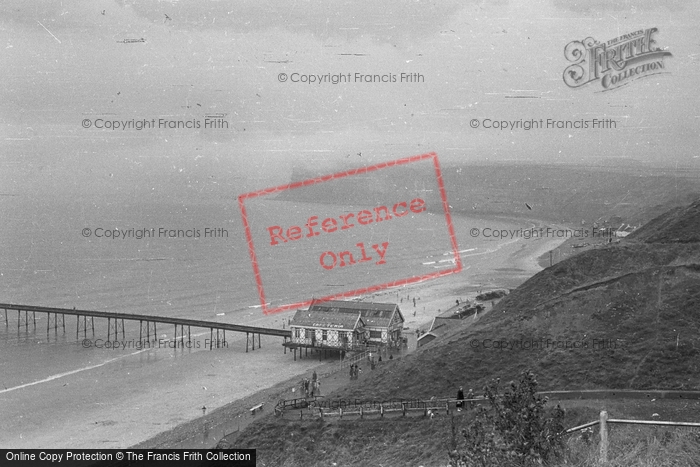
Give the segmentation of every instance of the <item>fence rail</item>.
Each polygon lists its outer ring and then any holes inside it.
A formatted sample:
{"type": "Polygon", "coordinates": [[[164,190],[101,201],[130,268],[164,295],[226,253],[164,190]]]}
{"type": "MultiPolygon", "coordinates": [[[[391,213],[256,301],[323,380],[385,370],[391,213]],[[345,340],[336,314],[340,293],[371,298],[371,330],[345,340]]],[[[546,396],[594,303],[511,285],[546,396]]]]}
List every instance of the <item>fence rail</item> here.
{"type": "Polygon", "coordinates": [[[332,417],[337,416],[341,418],[348,415],[357,415],[363,416],[399,412],[403,413],[421,411],[427,416],[430,411],[437,412],[443,410],[447,413],[460,402],[464,404],[484,402],[483,398],[459,400],[448,398],[423,400],[419,399],[397,399],[380,401],[376,400],[360,400],[326,399],[322,396],[311,398],[281,399],[275,407],[275,412],[278,416],[291,409],[308,409],[311,416],[316,415],[320,417],[328,416],[332,417]]]}
{"type": "Polygon", "coordinates": [[[700,423],[692,422],[661,421],[649,420],[637,420],[615,419],[609,419],[607,411],[600,411],[600,419],[589,423],[568,429],[563,433],[567,434],[582,430],[597,425],[600,427],[600,448],[599,461],[601,465],[605,465],[608,461],[608,450],[609,446],[608,433],[608,424],[628,424],[660,426],[685,427],[689,427],[700,428],[700,423]]]}
{"type": "MultiPolygon", "coordinates": [[[[326,399],[322,397],[302,399],[280,400],[275,409],[276,415],[282,415],[287,409],[300,409],[299,418],[304,419],[304,409],[308,409],[306,419],[313,418],[337,417],[341,419],[345,416],[358,416],[362,419],[366,416],[379,415],[383,418],[385,414],[401,412],[404,417],[408,413],[422,411],[424,416],[444,410],[446,414],[450,414],[451,404],[458,408],[458,403],[462,403],[464,407],[486,401],[483,397],[472,399],[459,400],[450,398],[434,398],[427,400],[415,399],[403,400],[399,399],[382,401],[370,400],[358,400],[326,399]]],[[[618,419],[609,419],[607,411],[601,411],[599,420],[594,421],[564,430],[563,435],[574,433],[598,425],[600,429],[600,464],[605,465],[608,461],[608,424],[629,424],[653,426],[685,427],[700,428],[700,423],[694,422],[618,419]]]]}

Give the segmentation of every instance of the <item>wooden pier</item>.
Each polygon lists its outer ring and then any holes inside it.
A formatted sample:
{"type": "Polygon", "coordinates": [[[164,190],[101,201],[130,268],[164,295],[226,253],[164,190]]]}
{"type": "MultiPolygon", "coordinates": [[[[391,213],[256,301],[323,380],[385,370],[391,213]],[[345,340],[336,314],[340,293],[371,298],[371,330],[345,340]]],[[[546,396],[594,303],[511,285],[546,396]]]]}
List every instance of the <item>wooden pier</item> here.
{"type": "Polygon", "coordinates": [[[246,352],[248,352],[250,340],[252,336],[252,350],[255,350],[255,336],[258,335],[258,348],[260,348],[260,335],[267,335],[280,337],[284,339],[283,346],[291,336],[291,330],[278,329],[181,318],[135,314],[47,307],[0,303],[0,308],[4,310],[5,327],[9,327],[8,312],[17,311],[17,328],[19,333],[22,326],[28,331],[31,322],[36,331],[36,313],[47,313],[47,335],[51,329],[52,315],[54,332],[58,332],[59,326],[65,334],[66,321],[66,315],[76,316],[76,340],[82,329],[83,338],[87,338],[89,328],[93,337],[95,333],[94,324],[94,318],[107,319],[107,341],[112,337],[117,341],[120,330],[123,338],[125,337],[124,321],[139,321],[139,340],[142,341],[144,332],[147,340],[151,338],[151,327],[154,339],[157,339],[157,324],[174,326],[174,341],[178,340],[178,326],[180,326],[179,338],[184,342],[186,326],[187,342],[191,341],[191,327],[210,329],[210,350],[220,345],[219,332],[223,332],[223,342],[225,342],[225,331],[246,333],[246,352]],[[216,339],[214,342],[214,333],[216,329],[216,339]]]}

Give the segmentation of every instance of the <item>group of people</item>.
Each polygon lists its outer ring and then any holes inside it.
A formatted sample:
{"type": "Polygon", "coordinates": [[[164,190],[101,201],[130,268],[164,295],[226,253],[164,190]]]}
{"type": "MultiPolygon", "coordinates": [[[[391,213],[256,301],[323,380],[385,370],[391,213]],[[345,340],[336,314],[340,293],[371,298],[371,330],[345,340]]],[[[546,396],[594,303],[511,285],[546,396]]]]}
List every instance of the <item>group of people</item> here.
{"type": "MultiPolygon", "coordinates": [[[[465,395],[462,387],[460,385],[457,395],[457,410],[460,411],[465,407],[465,395]]],[[[473,400],[474,398],[474,394],[472,389],[469,389],[466,398],[469,402],[469,408],[472,408],[474,404],[473,400]]]]}
{"type": "Polygon", "coordinates": [[[306,397],[313,397],[321,395],[320,386],[321,385],[320,380],[317,375],[315,369],[312,376],[312,380],[307,379],[309,378],[304,378],[302,382],[302,388],[306,397]]]}
{"type": "Polygon", "coordinates": [[[359,374],[360,371],[361,373],[361,368],[356,364],[351,364],[350,367],[350,379],[353,380],[358,378],[359,374]]]}

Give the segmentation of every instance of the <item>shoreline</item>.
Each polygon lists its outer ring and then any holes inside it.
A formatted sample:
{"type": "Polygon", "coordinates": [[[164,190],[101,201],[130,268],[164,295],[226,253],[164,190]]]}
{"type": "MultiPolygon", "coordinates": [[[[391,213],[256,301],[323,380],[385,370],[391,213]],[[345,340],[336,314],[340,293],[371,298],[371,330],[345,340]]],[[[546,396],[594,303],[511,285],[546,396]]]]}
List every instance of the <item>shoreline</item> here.
{"type": "MultiPolygon", "coordinates": [[[[182,423],[131,446],[133,448],[213,448],[223,437],[234,438],[242,430],[255,421],[272,415],[277,401],[281,398],[294,398],[293,390],[301,378],[310,376],[310,369],[244,397],[231,401],[207,414],[182,423]],[[261,402],[265,404],[263,412],[252,416],[249,409],[261,402]]],[[[464,283],[465,270],[460,273],[442,277],[438,284],[432,281],[373,293],[362,299],[370,301],[384,301],[398,298],[405,320],[404,327],[409,328],[404,331],[409,338],[408,354],[415,351],[415,341],[414,330],[430,322],[432,318],[453,306],[455,298],[474,300],[479,290],[484,289],[485,284],[464,283]],[[412,311],[412,297],[416,297],[415,315],[412,311]]],[[[562,243],[562,239],[536,239],[537,244],[516,247],[517,239],[490,252],[498,254],[498,261],[488,260],[488,264],[503,267],[490,270],[490,275],[494,276],[487,288],[512,288],[510,272],[502,269],[513,269],[530,277],[543,269],[538,263],[539,257],[562,243]]],[[[324,394],[346,384],[343,371],[328,377],[329,384],[324,384],[324,394]]],[[[327,360],[313,367],[317,370],[331,362],[327,360]]],[[[529,220],[536,224],[537,220],[529,220]]]]}
{"type": "MultiPolygon", "coordinates": [[[[7,406],[6,418],[0,421],[0,444],[15,448],[52,447],[88,448],[121,448],[148,443],[161,437],[169,444],[210,441],[236,429],[250,418],[249,408],[267,399],[264,414],[279,394],[292,398],[291,388],[303,377],[332,360],[321,362],[314,358],[292,361],[292,356],[284,354],[279,338],[262,336],[262,348],[245,354],[246,338],[235,333],[227,341],[227,348],[212,351],[155,349],[147,351],[114,353],[105,364],[94,365],[105,359],[102,350],[80,351],[78,365],[73,358],[66,360],[67,373],[0,398],[7,406]],[[80,409],[75,411],[75,395],[80,397],[80,409]]],[[[494,219],[463,219],[459,222],[458,243],[463,264],[463,271],[431,280],[379,291],[362,297],[366,301],[398,303],[404,315],[409,343],[415,342],[415,328],[428,325],[434,317],[455,305],[455,299],[473,299],[480,290],[516,287],[541,269],[535,259],[538,253],[554,247],[557,239],[491,238],[469,237],[469,229],[476,226],[496,228],[518,228],[525,222],[520,218],[515,225],[507,225],[504,218],[494,219]]],[[[264,316],[250,308],[234,312],[227,312],[224,321],[279,328],[294,314],[293,310],[264,316]]],[[[76,343],[69,337],[50,344],[72,348],[76,343]]],[[[31,348],[37,354],[52,347],[31,348]]],[[[537,225],[539,221],[528,220],[526,226],[537,225]]],[[[205,339],[209,333],[204,332],[197,339],[205,339]]]]}

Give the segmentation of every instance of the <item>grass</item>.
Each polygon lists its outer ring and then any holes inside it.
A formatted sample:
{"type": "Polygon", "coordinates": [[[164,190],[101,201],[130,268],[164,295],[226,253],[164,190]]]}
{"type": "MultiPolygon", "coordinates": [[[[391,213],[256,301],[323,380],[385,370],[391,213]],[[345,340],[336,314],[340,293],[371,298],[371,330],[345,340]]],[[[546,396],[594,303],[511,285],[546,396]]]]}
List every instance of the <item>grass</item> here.
{"type": "MultiPolygon", "coordinates": [[[[608,467],[677,467],[696,466],[700,465],[700,431],[696,429],[682,428],[648,427],[614,425],[610,427],[609,438],[608,467]]],[[[573,434],[567,439],[563,458],[559,460],[558,465],[579,467],[599,466],[599,430],[594,430],[589,436],[582,434],[573,434]]]]}
{"type": "MultiPolygon", "coordinates": [[[[271,418],[250,427],[236,441],[235,448],[257,448],[259,466],[379,466],[448,466],[447,453],[462,443],[461,435],[453,436],[452,425],[454,421],[457,432],[466,425],[468,418],[441,415],[435,418],[400,418],[332,421],[317,419],[312,422],[303,422],[271,418]]],[[[680,467],[700,465],[700,429],[653,427],[609,424],[609,467],[650,466],[669,466],[680,467]]],[[[584,401],[562,401],[566,414],[564,426],[571,427],[597,420],[601,409],[607,410],[611,418],[693,420],[700,420],[700,401],[661,400],[657,401],[620,400],[610,401],[588,400],[584,401]],[[664,417],[651,417],[656,411],[664,417]]],[[[580,432],[566,435],[565,453],[553,466],[596,467],[599,457],[599,430],[595,426],[588,435],[580,432]]]]}
{"type": "MultiPolygon", "coordinates": [[[[633,239],[580,253],[538,273],[500,301],[498,305],[469,326],[421,348],[399,360],[388,362],[329,396],[347,399],[378,400],[405,398],[455,397],[458,386],[477,392],[494,376],[509,381],[528,368],[537,375],[540,390],[591,389],[700,389],[700,250],[695,243],[643,243],[633,239]],[[586,347],[542,346],[548,341],[589,343],[586,347]],[[485,341],[510,343],[512,347],[500,348],[485,345],[485,341]],[[595,347],[595,340],[615,343],[614,347],[595,347]],[[541,343],[525,348],[521,342],[541,343]]],[[[269,418],[241,433],[235,447],[258,449],[258,465],[281,466],[367,466],[438,466],[447,464],[447,453],[453,446],[451,418],[444,416],[430,420],[421,418],[298,422],[269,418]]],[[[614,425],[611,429],[610,465],[693,465],[700,456],[698,432],[683,428],[656,428],[614,425]]],[[[567,413],[564,426],[571,427],[598,419],[600,409],[607,409],[612,418],[657,419],[700,422],[700,406],[694,401],[579,401],[564,403],[567,413]]],[[[561,465],[595,465],[597,454],[597,428],[588,442],[580,435],[571,435],[561,465]]],[[[700,225],[698,209],[690,213],[691,223],[675,212],[673,219],[681,227],[700,225]]],[[[663,238],[675,238],[677,233],[664,231],[663,238]]]]}

